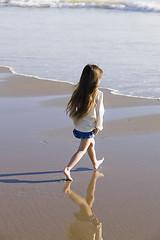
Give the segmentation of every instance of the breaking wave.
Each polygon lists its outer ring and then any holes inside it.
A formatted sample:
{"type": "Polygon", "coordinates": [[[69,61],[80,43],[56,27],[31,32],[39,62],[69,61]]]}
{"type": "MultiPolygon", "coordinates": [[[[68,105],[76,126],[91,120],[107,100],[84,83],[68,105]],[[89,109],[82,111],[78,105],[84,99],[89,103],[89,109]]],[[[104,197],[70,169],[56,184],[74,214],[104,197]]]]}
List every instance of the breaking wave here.
{"type": "Polygon", "coordinates": [[[118,1],[110,0],[112,1],[104,0],[75,0],[0,0],[0,6],[12,6],[25,7],[46,8],[101,8],[110,10],[129,11],[150,12],[160,12],[160,2],[158,1],[151,1],[147,0],[137,1],[130,0],[118,1]]]}

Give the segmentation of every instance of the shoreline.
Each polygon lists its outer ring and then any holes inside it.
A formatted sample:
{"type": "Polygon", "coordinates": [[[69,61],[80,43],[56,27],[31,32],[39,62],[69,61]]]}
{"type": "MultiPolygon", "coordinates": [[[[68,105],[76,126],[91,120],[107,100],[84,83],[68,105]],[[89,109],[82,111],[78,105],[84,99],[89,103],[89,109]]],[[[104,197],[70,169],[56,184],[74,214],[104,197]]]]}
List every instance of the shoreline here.
{"type": "MultiPolygon", "coordinates": [[[[66,84],[65,83],[73,85],[73,86],[77,84],[76,83],[65,81],[58,80],[54,79],[46,78],[42,78],[38,76],[30,75],[25,74],[16,72],[12,67],[6,66],[0,66],[0,73],[13,73],[11,74],[27,77],[34,78],[38,80],[44,80],[62,83],[66,84]]],[[[109,88],[101,87],[99,88],[105,91],[108,91],[110,94],[127,97],[142,99],[157,100],[159,100],[160,102],[160,98],[149,97],[137,96],[124,94],[119,92],[118,90],[109,88]]]]}
{"type": "MultiPolygon", "coordinates": [[[[8,80],[6,81],[1,82],[2,89],[0,92],[0,97],[14,97],[33,96],[41,96],[64,95],[69,95],[73,92],[75,84],[70,82],[66,82],[52,79],[40,78],[40,77],[21,74],[16,73],[11,67],[4,66],[0,66],[0,74],[5,73],[11,74],[11,76],[7,76],[5,80],[8,80]],[[34,84],[40,88],[39,92],[34,89],[33,91],[33,86],[31,88],[31,82],[33,84],[34,81],[36,83],[34,84]],[[21,86],[25,83],[25,89],[21,86]],[[21,84],[19,91],[18,90],[18,85],[19,85],[21,84]],[[17,89],[15,89],[14,85],[17,85],[17,89]],[[3,90],[3,86],[4,84],[4,88],[3,90]],[[8,89],[8,94],[7,92],[8,89]]],[[[116,90],[101,87],[99,88],[104,94],[104,104],[106,108],[130,107],[135,106],[158,105],[160,104],[160,99],[153,98],[147,97],[142,97],[134,96],[119,94],[115,93],[116,90]],[[120,101],[118,100],[121,99],[120,101]]],[[[65,100],[66,102],[66,97],[65,100]]]]}

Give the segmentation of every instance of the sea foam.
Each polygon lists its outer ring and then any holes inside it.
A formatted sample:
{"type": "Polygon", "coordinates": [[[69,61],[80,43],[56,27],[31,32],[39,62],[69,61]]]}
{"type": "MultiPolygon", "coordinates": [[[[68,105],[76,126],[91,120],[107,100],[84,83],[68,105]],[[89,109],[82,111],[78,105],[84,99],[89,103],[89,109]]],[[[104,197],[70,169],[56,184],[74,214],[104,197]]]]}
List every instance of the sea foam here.
{"type": "Polygon", "coordinates": [[[129,0],[123,1],[118,1],[110,0],[112,1],[104,0],[76,0],[44,0],[0,0],[0,6],[11,6],[26,7],[47,8],[66,8],[64,7],[71,8],[102,8],[110,10],[129,11],[150,12],[160,12],[160,2],[156,1],[149,1],[145,0],[141,1],[133,1],[129,0]]]}

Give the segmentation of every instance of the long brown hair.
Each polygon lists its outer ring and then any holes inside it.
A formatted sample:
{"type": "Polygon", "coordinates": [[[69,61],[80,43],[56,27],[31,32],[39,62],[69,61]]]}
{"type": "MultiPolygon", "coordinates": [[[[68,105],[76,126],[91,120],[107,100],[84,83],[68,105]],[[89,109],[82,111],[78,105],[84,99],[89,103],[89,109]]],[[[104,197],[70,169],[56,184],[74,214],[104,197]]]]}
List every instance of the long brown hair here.
{"type": "Polygon", "coordinates": [[[76,89],[73,93],[70,100],[67,105],[66,112],[67,113],[69,113],[69,116],[75,121],[77,121],[83,117],[88,113],[94,102],[96,92],[98,88],[100,78],[102,77],[103,73],[103,72],[98,66],[89,64],[85,66],[82,72],[79,83],[77,85],[76,89]]]}

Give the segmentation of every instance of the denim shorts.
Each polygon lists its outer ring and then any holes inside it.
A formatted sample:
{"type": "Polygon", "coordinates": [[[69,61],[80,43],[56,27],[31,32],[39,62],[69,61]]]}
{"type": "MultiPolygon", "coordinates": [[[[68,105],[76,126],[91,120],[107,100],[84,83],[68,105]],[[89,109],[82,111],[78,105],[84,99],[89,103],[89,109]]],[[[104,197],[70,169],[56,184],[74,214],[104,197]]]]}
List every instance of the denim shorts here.
{"type": "Polygon", "coordinates": [[[94,131],[88,132],[82,132],[75,129],[73,130],[73,134],[76,138],[81,139],[86,139],[95,137],[96,133],[95,135],[94,131]]]}

